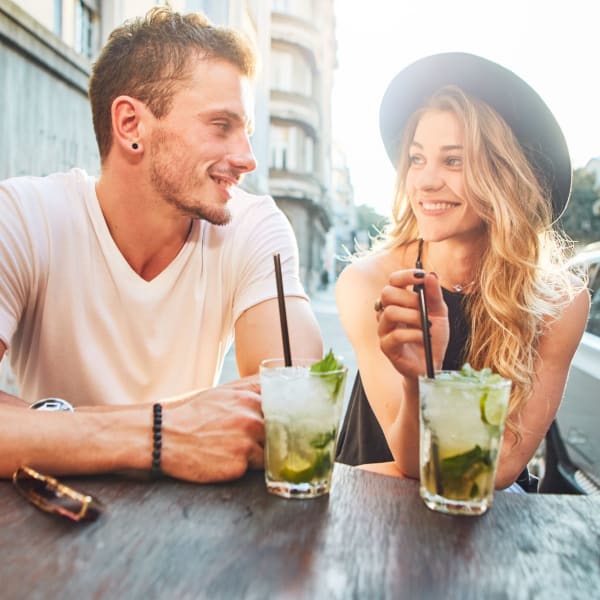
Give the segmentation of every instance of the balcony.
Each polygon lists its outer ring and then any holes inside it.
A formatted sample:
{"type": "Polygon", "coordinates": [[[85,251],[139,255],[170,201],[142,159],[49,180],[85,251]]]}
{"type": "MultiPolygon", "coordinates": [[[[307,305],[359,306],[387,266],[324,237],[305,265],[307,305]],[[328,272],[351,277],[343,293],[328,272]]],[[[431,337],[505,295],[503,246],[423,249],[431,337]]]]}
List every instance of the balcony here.
{"type": "Polygon", "coordinates": [[[308,198],[319,205],[324,192],[322,185],[312,174],[280,169],[271,168],[269,172],[271,194],[276,197],[284,196],[288,198],[304,199],[308,198]]]}
{"type": "Polygon", "coordinates": [[[320,131],[321,117],[317,102],[313,99],[297,93],[281,91],[282,90],[271,90],[270,97],[270,111],[271,119],[277,119],[295,122],[303,126],[314,139],[318,139],[318,132],[320,131]]]}
{"type": "Polygon", "coordinates": [[[308,50],[313,54],[320,46],[320,35],[314,23],[297,16],[274,11],[272,12],[271,33],[272,40],[281,42],[285,44],[291,44],[296,45],[308,50]]]}

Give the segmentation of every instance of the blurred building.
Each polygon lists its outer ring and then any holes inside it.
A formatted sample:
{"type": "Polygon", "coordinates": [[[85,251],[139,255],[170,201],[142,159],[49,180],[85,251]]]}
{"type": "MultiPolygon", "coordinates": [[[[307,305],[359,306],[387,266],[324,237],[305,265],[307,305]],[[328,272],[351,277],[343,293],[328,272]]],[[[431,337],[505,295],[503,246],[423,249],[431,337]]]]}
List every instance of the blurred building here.
{"type": "Polygon", "coordinates": [[[202,11],[215,23],[242,29],[253,41],[259,53],[259,68],[256,86],[255,132],[252,140],[259,168],[245,179],[244,188],[256,193],[270,193],[290,220],[298,238],[302,278],[308,291],[314,290],[325,261],[326,234],[331,225],[331,100],[335,59],[333,0],[175,0],[159,2],[146,0],[0,0],[0,136],[4,148],[0,160],[0,179],[23,174],[43,175],[79,166],[94,174],[99,173],[99,162],[87,94],[87,84],[92,62],[111,31],[126,19],[142,15],[153,5],[168,4],[180,12],[202,11]]]}
{"type": "Polygon", "coordinates": [[[77,165],[97,174],[98,157],[87,93],[90,64],[89,56],[92,47],[97,48],[97,37],[90,25],[91,14],[87,2],[62,2],[21,0],[18,5],[8,0],[0,0],[0,139],[3,147],[0,156],[0,179],[25,174],[43,175],[56,171],[65,170],[77,165]]]}
{"type": "Polygon", "coordinates": [[[327,232],[331,226],[331,169],[332,145],[331,100],[336,54],[334,31],[333,0],[273,0],[271,26],[270,158],[270,192],[293,225],[299,243],[301,275],[308,292],[318,288],[322,272],[328,268],[326,257],[327,232]]]}
{"type": "Polygon", "coordinates": [[[333,153],[332,186],[332,195],[333,201],[332,210],[333,226],[331,232],[332,248],[331,262],[330,266],[332,279],[336,278],[348,263],[348,254],[354,252],[356,239],[359,234],[357,212],[354,202],[354,191],[351,180],[350,173],[345,156],[339,147],[334,146],[333,153]]]}

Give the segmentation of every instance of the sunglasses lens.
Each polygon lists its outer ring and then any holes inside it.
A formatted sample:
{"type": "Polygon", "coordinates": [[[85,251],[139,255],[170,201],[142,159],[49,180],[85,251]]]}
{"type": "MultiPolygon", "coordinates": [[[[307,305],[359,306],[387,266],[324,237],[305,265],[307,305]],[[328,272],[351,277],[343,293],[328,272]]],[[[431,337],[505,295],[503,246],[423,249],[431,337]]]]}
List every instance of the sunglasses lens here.
{"type": "Polygon", "coordinates": [[[41,479],[35,477],[23,469],[19,469],[14,479],[15,484],[28,499],[40,509],[50,512],[55,512],[73,520],[85,520],[92,521],[98,518],[101,511],[99,503],[92,498],[82,516],[81,512],[84,507],[84,501],[81,494],[63,485],[57,485],[52,481],[45,477],[41,479]]]}
{"type": "Polygon", "coordinates": [[[34,497],[39,501],[46,503],[55,499],[56,496],[54,491],[49,487],[45,481],[33,477],[23,470],[20,470],[15,480],[16,485],[29,497],[34,497]]]}
{"type": "Polygon", "coordinates": [[[79,515],[81,512],[83,505],[82,501],[63,495],[53,497],[52,502],[53,506],[62,514],[71,518],[80,519],[79,515]]]}

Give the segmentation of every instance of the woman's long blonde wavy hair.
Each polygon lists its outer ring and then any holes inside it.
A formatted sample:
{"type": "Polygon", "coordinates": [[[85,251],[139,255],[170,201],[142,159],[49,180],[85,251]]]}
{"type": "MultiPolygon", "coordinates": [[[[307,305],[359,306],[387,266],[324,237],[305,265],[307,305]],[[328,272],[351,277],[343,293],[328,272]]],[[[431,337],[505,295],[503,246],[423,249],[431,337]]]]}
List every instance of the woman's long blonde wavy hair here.
{"type": "Polygon", "coordinates": [[[418,121],[424,112],[430,110],[452,111],[464,126],[464,175],[466,199],[482,220],[488,234],[488,244],[479,263],[475,289],[466,298],[466,313],[472,332],[463,359],[478,369],[489,367],[513,382],[507,427],[520,439],[518,414],[532,393],[539,342],[544,330],[552,320],[558,317],[582,286],[564,267],[569,242],[552,227],[552,214],[549,183],[538,180],[521,146],[504,120],[488,105],[464,93],[454,85],[439,90],[409,121],[403,135],[399,162],[397,166],[397,182],[391,222],[376,246],[380,249],[390,249],[410,243],[419,237],[418,225],[407,196],[406,177],[409,166],[409,149],[418,121]]]}

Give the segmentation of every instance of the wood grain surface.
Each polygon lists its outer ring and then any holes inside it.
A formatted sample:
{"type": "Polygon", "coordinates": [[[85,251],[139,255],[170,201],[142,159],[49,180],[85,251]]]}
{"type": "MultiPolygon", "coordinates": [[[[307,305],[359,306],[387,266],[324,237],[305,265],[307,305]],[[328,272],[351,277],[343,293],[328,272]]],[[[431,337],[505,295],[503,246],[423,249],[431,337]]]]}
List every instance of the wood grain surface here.
{"type": "Polygon", "coordinates": [[[454,517],[431,512],[419,500],[418,483],[336,465],[331,495],[314,500],[287,500],[268,495],[260,472],[250,473],[240,481],[221,485],[193,485],[168,479],[149,481],[116,475],[91,478],[70,478],[68,482],[98,496],[108,507],[98,522],[84,526],[41,513],[22,499],[7,481],[0,482],[0,599],[219,598],[311,598],[416,598],[465,599],[600,598],[600,497],[497,494],[492,509],[483,517],[454,517]]]}

